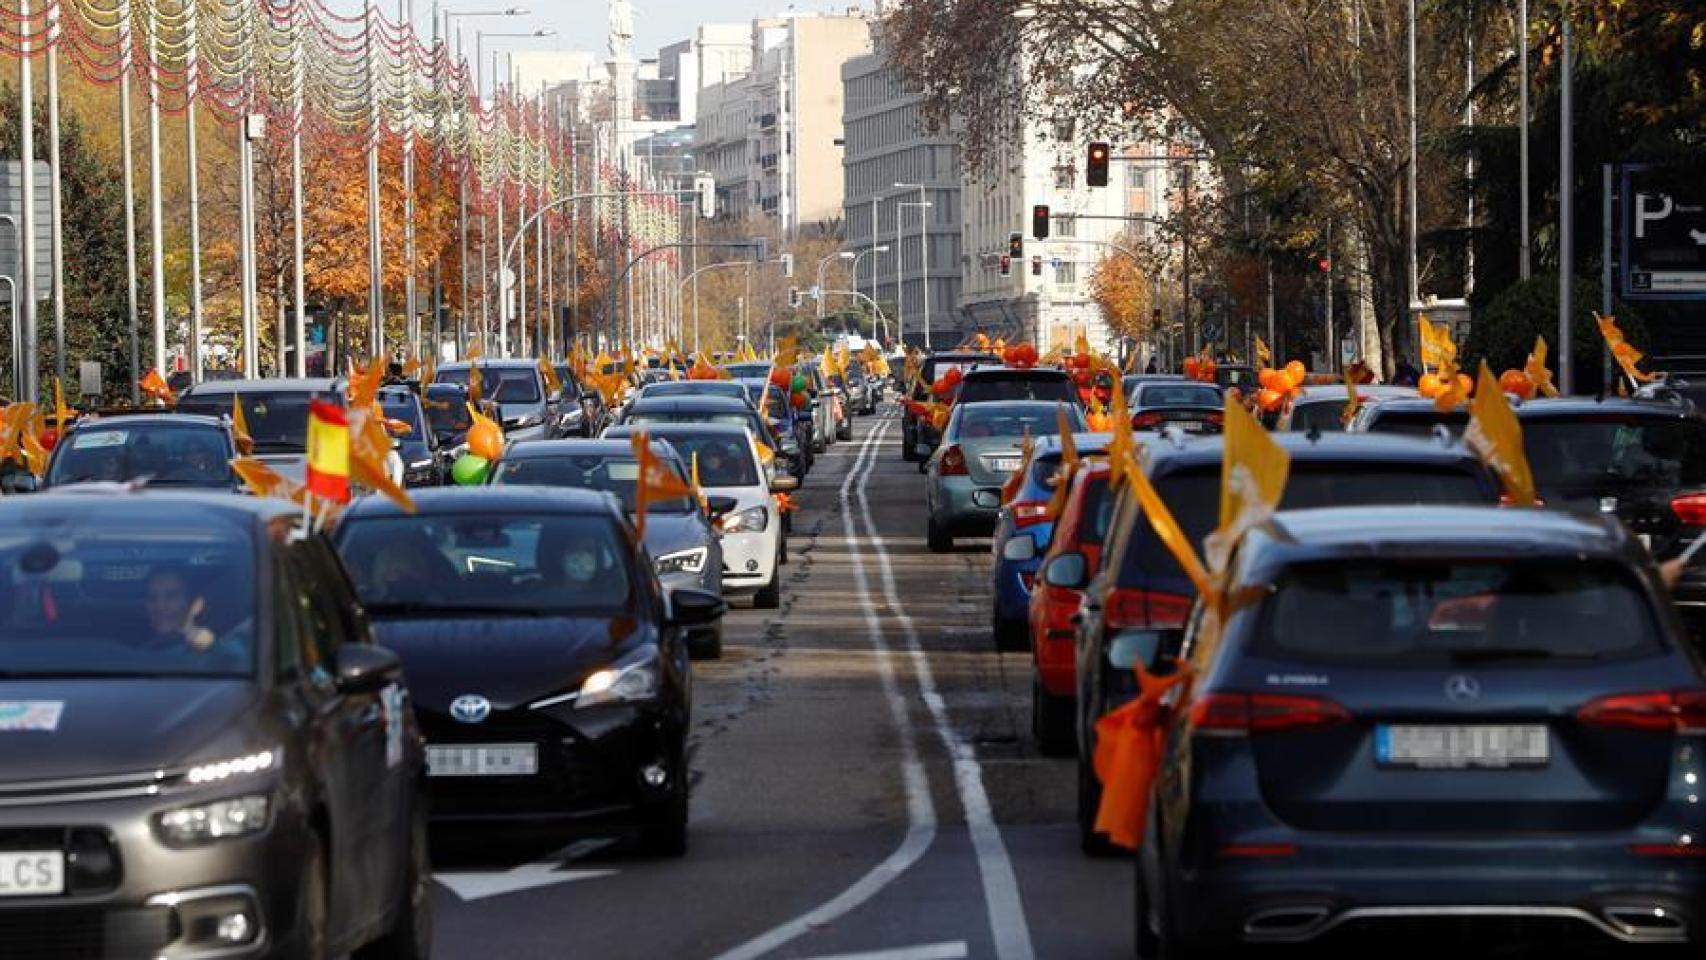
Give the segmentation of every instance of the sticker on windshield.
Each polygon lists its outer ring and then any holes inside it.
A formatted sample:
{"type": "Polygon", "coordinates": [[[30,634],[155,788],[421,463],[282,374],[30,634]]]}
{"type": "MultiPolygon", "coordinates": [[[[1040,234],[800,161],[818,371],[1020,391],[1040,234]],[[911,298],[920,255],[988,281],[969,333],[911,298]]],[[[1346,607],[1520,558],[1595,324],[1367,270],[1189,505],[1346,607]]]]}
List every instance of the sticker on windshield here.
{"type": "Polygon", "coordinates": [[[35,731],[51,732],[56,731],[65,705],[60,701],[0,701],[0,732],[35,731]]]}
{"type": "Polygon", "coordinates": [[[386,767],[395,769],[401,762],[403,757],[404,705],[404,692],[398,684],[389,684],[380,691],[380,698],[385,727],[386,767]]]}
{"type": "Polygon", "coordinates": [[[74,449],[95,449],[121,446],[125,444],[128,435],[127,431],[117,430],[105,430],[79,433],[74,436],[72,445],[74,449]]]}

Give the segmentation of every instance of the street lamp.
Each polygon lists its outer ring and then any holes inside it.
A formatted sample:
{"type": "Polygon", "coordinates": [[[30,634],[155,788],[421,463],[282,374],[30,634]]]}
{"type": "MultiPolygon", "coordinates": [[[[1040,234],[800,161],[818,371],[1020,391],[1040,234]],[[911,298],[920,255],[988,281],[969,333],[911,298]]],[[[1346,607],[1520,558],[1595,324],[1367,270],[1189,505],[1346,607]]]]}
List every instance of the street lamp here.
{"type": "MultiPolygon", "coordinates": [[[[459,18],[474,17],[512,17],[529,15],[530,11],[526,8],[513,7],[501,10],[455,11],[444,11],[446,40],[450,37],[455,20],[459,18]]],[[[481,62],[477,51],[475,62],[475,82],[476,94],[480,94],[479,87],[481,62]]],[[[457,58],[460,59],[460,36],[458,33],[458,43],[457,58]]]]}
{"type": "MultiPolygon", "coordinates": [[[[887,253],[891,248],[886,244],[877,244],[855,254],[850,269],[856,285],[858,275],[859,261],[866,255],[874,253],[887,253]]],[[[875,304],[876,283],[875,278],[876,270],[873,264],[872,303],[875,304]]]]}
{"type": "MultiPolygon", "coordinates": [[[[498,293],[499,345],[500,355],[509,357],[508,329],[509,325],[508,306],[509,302],[504,263],[500,263],[497,278],[498,293]]],[[[508,32],[494,32],[476,31],[476,71],[480,70],[483,58],[483,43],[486,38],[501,39],[524,39],[556,36],[555,29],[545,28],[532,31],[508,32]]],[[[519,322],[518,334],[525,346],[526,300],[525,283],[516,286],[518,292],[516,317],[519,322]]],[[[505,233],[505,215],[504,193],[501,188],[504,175],[500,170],[496,214],[498,235],[501,243],[505,233]]],[[[497,87],[496,50],[494,53],[492,72],[492,86],[497,87]]],[[[518,212],[525,218],[526,213],[524,209],[518,212]]]]}
{"type": "MultiPolygon", "coordinates": [[[[927,241],[928,216],[927,211],[934,205],[929,202],[903,202],[897,205],[901,213],[897,218],[897,237],[901,231],[900,224],[904,222],[903,209],[916,207],[920,209],[920,231],[921,269],[923,278],[924,310],[923,314],[924,340],[925,350],[931,349],[930,311],[929,268],[928,246],[927,241]]],[[[923,188],[919,186],[921,196],[923,188]]]]}
{"type": "MultiPolygon", "coordinates": [[[[511,32],[494,32],[476,31],[476,47],[475,68],[477,73],[483,69],[483,42],[485,38],[500,39],[517,39],[554,37],[558,32],[552,28],[543,28],[533,31],[511,32]]],[[[497,75],[496,54],[494,50],[494,59],[492,67],[492,87],[497,87],[497,75]]],[[[476,81],[476,87],[480,86],[476,81]]]]}
{"type": "Polygon", "coordinates": [[[823,277],[824,269],[828,262],[835,259],[847,259],[851,260],[856,258],[856,254],[851,251],[841,251],[822,258],[817,268],[815,294],[817,301],[817,318],[821,320],[824,316],[823,277]]]}

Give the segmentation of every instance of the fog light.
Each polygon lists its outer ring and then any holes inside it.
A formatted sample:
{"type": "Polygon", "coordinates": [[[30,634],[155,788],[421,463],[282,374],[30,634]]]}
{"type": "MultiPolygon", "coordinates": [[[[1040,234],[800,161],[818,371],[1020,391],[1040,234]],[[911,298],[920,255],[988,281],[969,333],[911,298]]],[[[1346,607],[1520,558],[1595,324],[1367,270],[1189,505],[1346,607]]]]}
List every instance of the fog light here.
{"type": "Polygon", "coordinates": [[[664,786],[668,779],[668,769],[663,763],[653,763],[643,768],[641,772],[643,781],[647,786],[655,789],[664,786]]]}
{"type": "Polygon", "coordinates": [[[253,926],[249,916],[244,912],[237,912],[222,917],[217,921],[216,934],[219,939],[228,943],[241,943],[246,942],[251,938],[253,926]]]}
{"type": "Polygon", "coordinates": [[[745,565],[746,571],[750,573],[758,571],[758,562],[754,559],[749,559],[745,565]]]}

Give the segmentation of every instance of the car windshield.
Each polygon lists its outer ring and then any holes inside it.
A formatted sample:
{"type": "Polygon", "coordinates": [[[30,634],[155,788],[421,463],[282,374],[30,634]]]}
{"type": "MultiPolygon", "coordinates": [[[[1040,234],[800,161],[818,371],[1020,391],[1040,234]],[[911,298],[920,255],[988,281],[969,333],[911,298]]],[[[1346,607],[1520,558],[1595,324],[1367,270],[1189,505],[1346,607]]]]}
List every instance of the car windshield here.
{"type": "Polygon", "coordinates": [[[466,396],[460,393],[450,396],[429,394],[421,401],[434,431],[441,436],[464,433],[472,426],[472,419],[467,407],[466,396]]]}
{"type": "MultiPolygon", "coordinates": [[[[970,440],[997,437],[1021,437],[1028,433],[1034,437],[1058,435],[1058,407],[1041,405],[1011,406],[995,404],[980,404],[959,408],[954,434],[954,440],[970,440]]],[[[1086,426],[1081,412],[1076,405],[1066,406],[1068,424],[1076,431],[1086,430],[1086,426]]]]}
{"type": "MultiPolygon", "coordinates": [[[[596,490],[614,493],[631,513],[635,508],[634,494],[639,465],[631,456],[585,455],[564,454],[551,456],[513,456],[499,460],[491,482],[497,485],[536,485],[596,490]]],[[[686,513],[695,505],[685,497],[650,503],[649,512],[686,513]]],[[[672,461],[666,461],[684,481],[688,474],[672,461]]]]}
{"type": "Polygon", "coordinates": [[[946,358],[929,358],[924,361],[921,373],[922,378],[928,383],[932,383],[942,378],[951,370],[959,370],[962,374],[969,372],[980,364],[986,365],[997,362],[993,356],[985,357],[956,359],[946,358]]]}
{"type": "MultiPolygon", "coordinates": [[[[1443,468],[1418,463],[1293,461],[1279,509],[1289,510],[1359,506],[1485,504],[1495,501],[1491,485],[1467,470],[1443,468]]],[[[1222,468],[1217,464],[1170,473],[1157,480],[1156,488],[1193,544],[1200,545],[1218,523],[1222,468]]],[[[1141,586],[1148,576],[1184,577],[1182,570],[1144,517],[1137,515],[1120,572],[1121,586],[1141,586]]]]}
{"type": "Polygon", "coordinates": [[[124,482],[147,477],[150,486],[195,488],[230,489],[236,480],[228,464],[231,452],[224,429],[208,425],[153,423],[129,423],[117,420],[105,425],[87,426],[74,430],[53,458],[45,481],[48,486],[107,481],[124,482]]]}
{"type": "Polygon", "coordinates": [[[254,545],[248,524],[194,502],[137,509],[73,509],[11,512],[0,524],[0,676],[8,678],[104,676],[250,676],[256,643],[254,545]]]}
{"type": "Polygon", "coordinates": [[[1047,376],[1016,374],[1003,374],[965,379],[960,386],[955,403],[978,403],[1003,400],[1036,400],[1065,402],[1076,406],[1079,398],[1077,391],[1070,380],[1062,376],[1047,376]]]}
{"type": "MultiPolygon", "coordinates": [[[[249,436],[254,440],[256,453],[288,453],[305,451],[309,406],[314,394],[304,391],[289,392],[245,392],[238,395],[242,404],[249,436]]],[[[205,396],[193,394],[182,399],[177,408],[177,412],[217,416],[231,416],[233,409],[232,393],[214,393],[205,396]]]]}
{"type": "Polygon", "coordinates": [[[689,474],[696,462],[701,485],[707,488],[757,486],[760,481],[749,443],[745,437],[726,434],[702,434],[672,433],[654,438],[666,440],[689,466],[689,474]]]}
{"type": "Polygon", "coordinates": [[[477,609],[481,614],[552,615],[606,614],[627,608],[631,585],[627,557],[632,551],[609,516],[598,516],[482,513],[346,519],[341,526],[339,547],[363,605],[374,615],[449,613],[477,609]]]}
{"type": "Polygon", "coordinates": [[[647,385],[644,391],[644,397],[665,397],[691,395],[708,395],[744,398],[746,391],[737,381],[684,381],[664,381],[647,385]]]}
{"type": "Polygon", "coordinates": [[[1537,418],[1523,420],[1524,445],[1541,495],[1551,491],[1563,494],[1632,487],[1673,488],[1706,485],[1706,425],[1692,419],[1625,415],[1595,415],[1569,419],[1537,418]]]}
{"type": "MultiPolygon", "coordinates": [[[[504,404],[525,404],[541,402],[540,375],[536,369],[511,367],[501,368],[481,366],[482,398],[504,404]]],[[[439,371],[437,381],[467,387],[470,382],[470,368],[459,368],[439,371]]]]}
{"type": "Polygon", "coordinates": [[[381,400],[382,408],[385,418],[394,419],[409,425],[409,432],[400,435],[403,441],[419,441],[424,439],[419,415],[420,411],[418,405],[412,400],[381,400]]]}
{"type": "Polygon", "coordinates": [[[1292,662],[1409,666],[1506,665],[1550,661],[1616,659],[1659,650],[1659,631],[1649,603],[1628,572],[1608,563],[1584,563],[1578,559],[1465,560],[1372,560],[1360,558],[1307,563],[1287,570],[1278,580],[1265,607],[1256,650],[1262,655],[1292,662]],[[1323,624],[1322,611],[1332,610],[1331,625],[1323,624]]]}
{"type": "Polygon", "coordinates": [[[1150,384],[1139,386],[1132,405],[1147,408],[1158,408],[1205,407],[1219,409],[1223,403],[1221,392],[1216,388],[1203,384],[1150,384]]]}
{"type": "Polygon", "coordinates": [[[1468,411],[1442,413],[1430,410],[1394,411],[1378,412],[1368,427],[1368,432],[1424,437],[1434,436],[1436,426],[1444,425],[1453,436],[1461,436],[1468,423],[1468,411]]]}

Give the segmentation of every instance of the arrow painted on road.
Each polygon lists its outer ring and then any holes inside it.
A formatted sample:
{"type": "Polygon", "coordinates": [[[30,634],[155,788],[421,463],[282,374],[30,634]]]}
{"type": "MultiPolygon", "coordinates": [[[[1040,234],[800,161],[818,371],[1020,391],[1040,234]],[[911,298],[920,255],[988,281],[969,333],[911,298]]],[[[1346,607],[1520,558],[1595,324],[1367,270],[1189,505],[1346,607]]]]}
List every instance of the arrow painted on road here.
{"type": "Polygon", "coordinates": [[[490,872],[443,872],[435,874],[435,879],[456,894],[461,901],[468,902],[542,887],[615,875],[618,871],[611,869],[595,869],[573,870],[565,869],[568,864],[615,842],[607,839],[589,839],[577,842],[553,854],[542,862],[526,863],[506,871],[490,872]]]}

